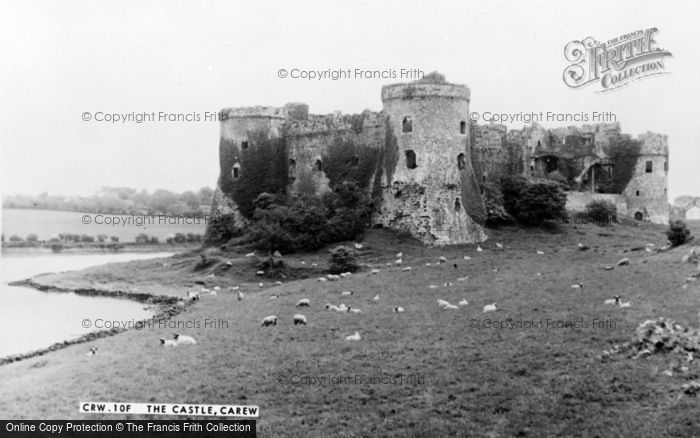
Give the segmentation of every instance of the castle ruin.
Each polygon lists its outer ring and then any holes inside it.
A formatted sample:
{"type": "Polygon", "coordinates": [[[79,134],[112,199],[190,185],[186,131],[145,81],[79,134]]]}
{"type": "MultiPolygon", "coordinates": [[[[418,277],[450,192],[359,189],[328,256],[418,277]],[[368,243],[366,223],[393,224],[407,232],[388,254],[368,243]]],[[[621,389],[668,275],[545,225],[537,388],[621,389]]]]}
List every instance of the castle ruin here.
{"type": "Polygon", "coordinates": [[[223,109],[220,127],[220,172],[213,209],[217,213],[230,216],[238,224],[246,223],[230,193],[241,174],[240,156],[250,148],[252,132],[261,132],[270,138],[279,139],[288,161],[288,192],[292,194],[310,186],[319,195],[330,189],[330,181],[323,160],[332,144],[340,139],[377,151],[369,188],[376,195],[372,224],[409,233],[429,246],[481,242],[487,238],[484,229],[485,211],[482,196],[484,183],[498,183],[503,176],[518,175],[567,180],[569,187],[567,208],[580,211],[591,199],[607,199],[617,205],[619,214],[660,223],[668,223],[669,209],[667,199],[668,153],[667,136],[647,132],[636,139],[622,133],[617,122],[546,130],[535,123],[516,131],[499,124],[477,125],[469,120],[470,91],[468,86],[448,83],[441,74],[434,73],[414,82],[386,85],[380,91],[384,109],[379,112],[368,111],[350,116],[339,113],[324,115],[309,114],[308,105],[301,103],[291,103],[281,107],[252,107],[223,109]],[[637,155],[625,170],[620,167],[619,148],[636,141],[637,155]],[[619,175],[629,173],[621,182],[619,175]]]}

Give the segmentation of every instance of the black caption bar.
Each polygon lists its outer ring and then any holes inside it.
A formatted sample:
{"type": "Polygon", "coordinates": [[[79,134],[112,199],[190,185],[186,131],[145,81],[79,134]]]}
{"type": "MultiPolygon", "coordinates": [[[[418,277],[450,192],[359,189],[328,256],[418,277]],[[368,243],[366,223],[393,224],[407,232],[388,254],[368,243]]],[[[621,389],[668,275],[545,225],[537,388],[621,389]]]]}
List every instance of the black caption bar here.
{"type": "Polygon", "coordinates": [[[162,438],[191,437],[221,437],[256,438],[256,420],[214,420],[210,421],[202,420],[0,420],[0,437],[81,437],[85,438],[96,437],[149,437],[156,436],[162,438]]]}

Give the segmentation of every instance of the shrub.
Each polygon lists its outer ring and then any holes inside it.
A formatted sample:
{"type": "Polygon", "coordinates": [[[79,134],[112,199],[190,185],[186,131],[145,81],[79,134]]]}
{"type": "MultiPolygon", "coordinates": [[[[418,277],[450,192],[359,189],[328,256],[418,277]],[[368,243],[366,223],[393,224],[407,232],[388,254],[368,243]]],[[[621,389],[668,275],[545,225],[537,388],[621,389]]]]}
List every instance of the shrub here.
{"type": "Polygon", "coordinates": [[[30,234],[26,236],[26,241],[30,243],[34,243],[38,242],[38,236],[35,234],[30,234]]]}
{"type": "Polygon", "coordinates": [[[23,240],[22,238],[16,235],[11,235],[9,239],[10,242],[22,242],[23,240]]]}
{"type": "Polygon", "coordinates": [[[507,213],[515,217],[517,200],[520,198],[521,192],[529,183],[528,179],[526,177],[519,175],[506,177],[501,180],[501,190],[503,197],[503,205],[507,213]]]}
{"type": "Polygon", "coordinates": [[[59,243],[55,243],[50,246],[51,250],[55,253],[61,252],[64,248],[65,247],[61,244],[59,243]]]}
{"type": "Polygon", "coordinates": [[[496,227],[502,225],[511,224],[515,221],[509,213],[505,210],[503,203],[503,195],[499,186],[491,182],[487,182],[481,186],[483,190],[484,204],[486,212],[486,216],[485,225],[489,227],[496,227]]]}
{"type": "Polygon", "coordinates": [[[115,243],[119,242],[119,237],[115,236],[110,236],[110,238],[111,242],[115,243]]]}
{"type": "Polygon", "coordinates": [[[334,274],[337,274],[345,272],[354,272],[359,269],[359,265],[357,262],[357,256],[355,250],[346,246],[339,246],[332,249],[329,256],[329,271],[334,274]]]}
{"type": "Polygon", "coordinates": [[[140,233],[140,234],[136,236],[135,241],[138,244],[147,244],[149,241],[149,237],[148,235],[144,233],[140,233]]]}
{"type": "Polygon", "coordinates": [[[689,240],[690,236],[690,232],[685,222],[680,220],[676,220],[671,222],[667,231],[666,230],[666,235],[673,248],[681,245],[685,243],[689,240]]]}
{"type": "Polygon", "coordinates": [[[155,245],[159,244],[159,239],[155,236],[151,236],[149,240],[149,243],[155,245]]]}
{"type": "Polygon", "coordinates": [[[617,222],[617,209],[615,204],[606,200],[593,200],[586,205],[582,217],[587,220],[595,223],[598,225],[603,226],[613,222],[617,222]]]}
{"type": "Polygon", "coordinates": [[[272,257],[267,257],[259,262],[257,265],[257,269],[265,272],[265,276],[273,278],[283,278],[285,273],[286,265],[282,260],[276,260],[272,257]]]}
{"type": "Polygon", "coordinates": [[[92,236],[84,234],[85,235],[80,236],[80,241],[86,243],[90,243],[94,242],[95,238],[92,236]]]}
{"type": "Polygon", "coordinates": [[[108,236],[103,234],[101,234],[97,236],[97,238],[98,242],[103,243],[106,241],[108,236]]]}
{"type": "Polygon", "coordinates": [[[174,241],[179,244],[186,243],[187,239],[185,234],[179,232],[177,233],[176,233],[174,237],[174,241]]]}
{"type": "Polygon", "coordinates": [[[205,246],[211,246],[226,242],[233,238],[241,234],[241,230],[236,225],[234,215],[226,215],[216,214],[208,220],[205,236],[206,237],[204,242],[205,246]]]}
{"type": "Polygon", "coordinates": [[[563,190],[569,190],[570,186],[568,181],[566,177],[558,170],[554,170],[547,175],[547,179],[551,181],[555,182],[559,184],[563,190]]]}
{"type": "Polygon", "coordinates": [[[557,183],[549,181],[537,181],[533,182],[528,182],[519,192],[519,197],[515,200],[514,211],[515,218],[520,222],[526,225],[542,225],[546,222],[556,221],[566,218],[566,195],[557,183]]]}

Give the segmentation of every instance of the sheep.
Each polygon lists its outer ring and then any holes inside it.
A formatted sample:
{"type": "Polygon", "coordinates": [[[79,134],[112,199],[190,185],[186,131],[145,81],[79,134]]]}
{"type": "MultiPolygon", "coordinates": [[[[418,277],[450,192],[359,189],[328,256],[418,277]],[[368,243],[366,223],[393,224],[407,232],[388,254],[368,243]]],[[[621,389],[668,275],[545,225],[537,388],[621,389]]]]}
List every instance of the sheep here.
{"type": "Polygon", "coordinates": [[[464,260],[471,260],[471,257],[469,256],[464,256],[464,260]]]}
{"type": "Polygon", "coordinates": [[[326,309],[332,311],[339,312],[340,310],[338,306],[333,305],[329,303],[328,302],[325,306],[326,309]]]}
{"type": "Polygon", "coordinates": [[[481,245],[478,245],[476,250],[477,252],[481,252],[484,250],[479,246],[481,245]]]}
{"type": "Polygon", "coordinates": [[[328,279],[324,277],[319,277],[318,280],[320,282],[324,282],[328,281],[328,279]]]}
{"type": "Polygon", "coordinates": [[[228,266],[233,266],[233,263],[231,261],[227,261],[225,264],[228,266]]]}
{"type": "Polygon", "coordinates": [[[589,246],[583,244],[579,242],[577,246],[578,250],[581,251],[585,251],[589,249],[589,246]]]}
{"type": "Polygon", "coordinates": [[[386,266],[391,267],[392,265],[389,261],[388,263],[387,261],[386,266]]]}
{"type": "Polygon", "coordinates": [[[242,301],[244,297],[244,295],[241,291],[237,292],[237,299],[238,301],[242,301]]]}
{"type": "Polygon", "coordinates": [[[361,339],[360,333],[356,331],[353,335],[346,336],[346,341],[360,341],[361,339]]]}
{"type": "Polygon", "coordinates": [[[269,299],[279,299],[280,295],[278,294],[274,294],[270,296],[269,299]]]}
{"type": "Polygon", "coordinates": [[[443,256],[440,256],[438,260],[439,265],[441,263],[445,263],[447,262],[447,258],[443,256]]]}
{"type": "Polygon", "coordinates": [[[231,286],[230,288],[229,286],[229,290],[234,291],[235,291],[239,290],[240,286],[231,286]]]}
{"type": "Polygon", "coordinates": [[[350,290],[346,291],[342,291],[341,294],[343,296],[350,296],[354,294],[354,292],[353,290],[350,290]]]}
{"type": "Polygon", "coordinates": [[[378,301],[380,300],[380,296],[378,295],[376,295],[373,299],[374,301],[378,301]]]}
{"type": "Polygon", "coordinates": [[[176,306],[180,307],[184,307],[185,306],[185,302],[181,300],[176,303],[176,306]]]}
{"type": "Polygon", "coordinates": [[[631,303],[629,301],[627,302],[620,302],[619,305],[620,308],[629,308],[631,307],[631,303]]]}
{"type": "Polygon", "coordinates": [[[485,313],[490,312],[494,312],[497,310],[496,303],[492,303],[492,304],[485,305],[483,308],[483,312],[485,313]]]}
{"type": "Polygon", "coordinates": [[[467,281],[469,278],[469,276],[464,276],[466,277],[460,277],[456,280],[459,281],[467,281]]]}
{"type": "Polygon", "coordinates": [[[261,270],[257,271],[256,274],[257,276],[261,276],[265,275],[265,272],[261,270]]]}
{"type": "Polygon", "coordinates": [[[503,249],[503,245],[500,243],[496,243],[496,247],[499,249],[503,249]]]}
{"type": "Polygon", "coordinates": [[[448,310],[454,310],[459,309],[459,307],[448,303],[448,305],[444,306],[443,309],[448,310]]]}
{"type": "Polygon", "coordinates": [[[452,284],[451,282],[445,282],[443,286],[445,287],[449,287],[453,285],[452,284]]]}
{"type": "Polygon", "coordinates": [[[97,349],[99,348],[95,347],[92,347],[94,348],[90,348],[90,350],[86,355],[90,357],[96,355],[97,349]]]}
{"type": "Polygon", "coordinates": [[[397,259],[395,262],[395,263],[397,266],[403,264],[403,260],[401,259],[397,259]]]}
{"type": "Polygon", "coordinates": [[[277,250],[275,250],[272,255],[274,257],[281,258],[282,256],[282,254],[277,250]]]}
{"type": "Polygon", "coordinates": [[[259,283],[259,288],[263,288],[264,287],[264,283],[262,282],[259,283]]]}
{"type": "Polygon", "coordinates": [[[317,267],[318,265],[318,263],[311,263],[312,268],[313,267],[317,267]]]}
{"type": "Polygon", "coordinates": [[[174,333],[174,337],[175,343],[176,341],[178,345],[182,344],[186,344],[193,345],[197,343],[195,339],[193,337],[182,335],[178,333],[174,333]]]}
{"type": "Polygon", "coordinates": [[[539,272],[537,272],[536,274],[537,276],[541,276],[543,275],[539,272]]]}
{"type": "Polygon", "coordinates": [[[571,288],[578,289],[583,289],[584,285],[581,283],[575,283],[577,284],[573,284],[572,283],[571,288]]]}
{"type": "Polygon", "coordinates": [[[273,315],[272,315],[264,317],[261,324],[262,327],[275,326],[277,325],[277,320],[278,320],[277,316],[273,315]]]}
{"type": "Polygon", "coordinates": [[[429,266],[427,267],[432,266],[432,263],[429,263],[429,262],[425,264],[425,266],[429,266]]]}
{"type": "Polygon", "coordinates": [[[493,268],[492,271],[495,272],[499,272],[500,269],[498,268],[493,268]]]}
{"type": "Polygon", "coordinates": [[[222,289],[218,286],[214,286],[216,287],[213,287],[213,291],[219,291],[222,289]]]}
{"type": "Polygon", "coordinates": [[[630,262],[629,258],[624,258],[620,260],[617,263],[618,266],[625,266],[630,264],[630,262]]]}
{"type": "Polygon", "coordinates": [[[459,301],[458,306],[464,306],[468,305],[468,301],[465,299],[463,299],[459,301]]]}
{"type": "Polygon", "coordinates": [[[602,269],[605,270],[613,270],[614,268],[613,266],[609,265],[606,265],[602,266],[602,269]]]}
{"type": "Polygon", "coordinates": [[[410,267],[406,267],[402,269],[402,272],[407,272],[412,270],[412,268],[410,267]]]}
{"type": "Polygon", "coordinates": [[[246,254],[245,257],[253,257],[255,256],[255,252],[253,252],[246,254]]]}
{"type": "Polygon", "coordinates": [[[436,285],[429,285],[429,289],[435,289],[439,287],[436,285]]]}
{"type": "Polygon", "coordinates": [[[163,338],[160,338],[160,342],[163,347],[175,347],[177,346],[177,342],[174,340],[167,340],[163,338]]]}
{"type": "Polygon", "coordinates": [[[329,274],[328,273],[327,277],[329,281],[337,281],[341,278],[340,277],[339,275],[329,274]]]}
{"type": "Polygon", "coordinates": [[[614,298],[608,299],[607,298],[604,302],[605,305],[619,305],[621,296],[620,295],[616,295],[612,297],[614,298]]]}
{"type": "Polygon", "coordinates": [[[346,278],[352,275],[351,274],[350,272],[345,272],[340,274],[339,274],[341,278],[346,278]]]}
{"type": "Polygon", "coordinates": [[[280,281],[276,281],[275,284],[276,285],[280,286],[284,284],[280,281]]]}
{"type": "Polygon", "coordinates": [[[302,299],[301,299],[296,303],[296,307],[310,307],[310,300],[306,298],[302,299]]]}
{"type": "Polygon", "coordinates": [[[396,254],[396,258],[398,259],[401,259],[403,256],[403,254],[404,253],[400,252],[396,254]]]}
{"type": "Polygon", "coordinates": [[[393,312],[396,313],[402,313],[406,310],[403,307],[399,306],[394,306],[393,308],[393,312]]]}
{"type": "Polygon", "coordinates": [[[347,312],[350,313],[361,313],[363,312],[359,309],[353,308],[350,306],[348,306],[348,308],[347,312]]]}
{"type": "Polygon", "coordinates": [[[446,301],[441,299],[437,299],[437,302],[440,307],[450,306],[450,303],[446,301]]]}
{"type": "Polygon", "coordinates": [[[349,308],[349,306],[348,306],[343,303],[341,303],[338,307],[338,311],[341,312],[347,312],[349,308]]]}
{"type": "Polygon", "coordinates": [[[214,290],[213,289],[210,293],[210,295],[215,296],[217,295],[217,292],[214,290]]]}
{"type": "Polygon", "coordinates": [[[381,271],[378,269],[372,269],[370,273],[371,274],[377,274],[381,271]]]}
{"type": "Polygon", "coordinates": [[[305,265],[307,263],[305,261],[301,261],[300,263],[301,265],[305,265]]]}
{"type": "Polygon", "coordinates": [[[307,320],[305,316],[301,314],[295,314],[293,317],[293,325],[307,325],[307,320]]]}
{"type": "Polygon", "coordinates": [[[200,290],[200,293],[204,293],[206,294],[210,293],[211,290],[207,288],[202,287],[200,290]]]}
{"type": "Polygon", "coordinates": [[[544,255],[544,252],[540,250],[538,250],[537,249],[536,254],[540,255],[544,255]]]}
{"type": "Polygon", "coordinates": [[[355,243],[354,245],[355,249],[360,250],[358,249],[362,249],[363,245],[359,243],[355,243]]]}

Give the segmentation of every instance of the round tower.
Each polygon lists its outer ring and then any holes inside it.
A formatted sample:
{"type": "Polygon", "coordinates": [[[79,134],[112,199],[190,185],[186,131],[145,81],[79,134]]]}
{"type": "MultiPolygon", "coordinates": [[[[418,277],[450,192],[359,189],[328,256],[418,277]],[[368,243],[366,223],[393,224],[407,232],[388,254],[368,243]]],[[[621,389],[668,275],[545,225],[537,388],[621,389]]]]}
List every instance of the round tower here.
{"type": "Polygon", "coordinates": [[[648,132],[639,136],[640,152],[634,173],[623,193],[627,199],[628,209],[628,214],[639,220],[646,220],[657,223],[667,224],[669,220],[669,209],[667,188],[668,184],[669,155],[668,150],[667,136],[648,132]]]}
{"type": "Polygon", "coordinates": [[[434,73],[414,82],[384,86],[381,93],[386,120],[385,161],[385,189],[383,206],[376,220],[386,226],[406,231],[428,244],[438,245],[476,242],[486,239],[482,228],[478,224],[483,217],[483,206],[478,185],[471,164],[469,145],[469,90],[465,85],[451,84],[445,81],[444,76],[434,73]]]}

